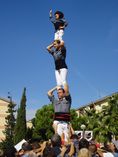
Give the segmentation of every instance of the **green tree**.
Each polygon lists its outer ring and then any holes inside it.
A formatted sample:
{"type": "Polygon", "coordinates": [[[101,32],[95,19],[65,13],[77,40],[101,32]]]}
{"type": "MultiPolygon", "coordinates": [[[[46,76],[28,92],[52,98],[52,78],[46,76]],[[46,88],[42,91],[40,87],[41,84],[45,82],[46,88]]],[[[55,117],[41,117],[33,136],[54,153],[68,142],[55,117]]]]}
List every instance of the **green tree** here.
{"type": "Polygon", "coordinates": [[[84,110],[84,114],[79,117],[79,130],[82,123],[86,125],[86,130],[92,130],[94,135],[94,137],[97,141],[101,142],[105,142],[110,140],[111,138],[111,134],[115,135],[116,137],[118,134],[118,94],[115,94],[115,95],[108,99],[108,106],[103,106],[101,112],[99,112],[97,113],[95,109],[86,109],[84,110]]]}
{"type": "Polygon", "coordinates": [[[26,140],[32,139],[33,133],[33,127],[29,128],[28,126],[26,133],[26,140]]]}
{"type": "Polygon", "coordinates": [[[20,104],[20,107],[18,108],[17,115],[16,124],[15,129],[15,133],[14,140],[15,144],[21,141],[21,140],[26,138],[26,134],[27,130],[26,125],[26,88],[24,88],[20,104]]]}
{"type": "Polygon", "coordinates": [[[44,105],[41,109],[37,110],[35,117],[35,120],[33,120],[34,125],[33,136],[34,138],[38,138],[43,139],[45,140],[50,138],[53,134],[54,133],[53,130],[52,126],[53,120],[53,116],[54,112],[53,107],[50,103],[50,105],[44,105]]]}
{"type": "Polygon", "coordinates": [[[111,133],[116,136],[118,135],[118,94],[116,94],[110,98],[109,101],[109,105],[107,110],[108,112],[108,120],[109,126],[108,124],[109,127],[108,128],[111,133]],[[110,120],[110,124],[109,122],[110,120]]]}
{"type": "Polygon", "coordinates": [[[103,121],[104,117],[104,113],[103,109],[102,112],[97,113],[95,109],[93,108],[91,109],[86,109],[84,110],[84,114],[79,117],[79,128],[81,131],[81,126],[83,123],[86,127],[86,130],[91,130],[93,131],[93,135],[96,140],[100,142],[104,142],[106,137],[107,129],[106,131],[107,126],[104,126],[104,119],[103,121]]]}
{"type": "MultiPolygon", "coordinates": [[[[46,139],[52,138],[51,137],[54,133],[53,127],[52,126],[53,122],[53,118],[54,112],[53,105],[51,104],[49,105],[44,105],[41,109],[37,110],[35,117],[35,119],[33,119],[33,127],[34,125],[33,137],[37,138],[46,139]]],[[[79,128],[78,127],[78,116],[75,110],[73,109],[72,108],[70,112],[71,114],[71,119],[72,127],[75,129],[79,128]]]]}
{"type": "Polygon", "coordinates": [[[111,135],[113,135],[117,136],[118,134],[118,94],[116,94],[114,95],[108,99],[108,106],[104,106],[103,109],[104,113],[103,111],[103,116],[101,117],[103,117],[101,121],[102,121],[102,128],[104,128],[104,130],[101,130],[101,135],[104,136],[104,140],[106,141],[110,140],[109,141],[111,140],[111,135]]]}
{"type": "Polygon", "coordinates": [[[111,140],[111,135],[113,135],[117,136],[118,134],[118,94],[116,94],[114,95],[108,99],[108,106],[103,106],[101,114],[100,112],[98,118],[99,121],[98,126],[94,129],[94,133],[96,136],[95,135],[96,139],[97,139],[101,142],[106,142],[111,140]]]}
{"type": "Polygon", "coordinates": [[[10,103],[8,105],[8,109],[6,119],[5,117],[6,122],[5,127],[5,131],[3,132],[5,135],[5,141],[4,139],[1,143],[1,146],[4,151],[12,149],[14,145],[13,139],[14,135],[15,120],[14,113],[15,112],[14,107],[16,106],[12,101],[11,97],[9,97],[10,99],[10,103]]]}
{"type": "Polygon", "coordinates": [[[71,117],[71,124],[74,130],[78,130],[78,123],[79,119],[78,114],[77,114],[75,109],[71,109],[70,111],[71,117]]]}

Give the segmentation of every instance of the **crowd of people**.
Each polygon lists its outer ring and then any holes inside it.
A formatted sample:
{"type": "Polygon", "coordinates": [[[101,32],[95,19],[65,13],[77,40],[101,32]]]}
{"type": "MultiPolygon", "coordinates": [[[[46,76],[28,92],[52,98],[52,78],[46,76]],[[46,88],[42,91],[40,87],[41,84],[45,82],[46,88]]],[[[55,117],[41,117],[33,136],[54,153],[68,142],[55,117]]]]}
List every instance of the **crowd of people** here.
{"type": "Polygon", "coordinates": [[[51,139],[50,139],[47,141],[42,141],[34,140],[26,141],[22,144],[20,149],[18,150],[15,149],[15,148],[8,150],[4,153],[0,151],[0,157],[118,157],[118,141],[108,142],[110,143],[99,144],[94,140],[89,141],[84,138],[79,139],[78,135],[76,134],[71,135],[70,140],[67,142],[63,143],[60,136],[58,134],[54,134],[51,139]]]}

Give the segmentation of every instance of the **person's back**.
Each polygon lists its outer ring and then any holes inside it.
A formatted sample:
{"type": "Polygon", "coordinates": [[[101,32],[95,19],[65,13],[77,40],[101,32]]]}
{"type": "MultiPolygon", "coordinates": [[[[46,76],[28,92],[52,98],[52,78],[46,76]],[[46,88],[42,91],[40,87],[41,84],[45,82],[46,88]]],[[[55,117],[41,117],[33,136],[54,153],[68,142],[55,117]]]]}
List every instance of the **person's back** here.
{"type": "Polygon", "coordinates": [[[56,157],[54,150],[54,148],[48,145],[47,145],[44,150],[43,153],[43,157],[56,157]]]}
{"type": "Polygon", "coordinates": [[[58,155],[61,153],[61,138],[58,134],[54,134],[51,139],[51,143],[53,148],[54,154],[55,155],[57,156],[58,155]]]}

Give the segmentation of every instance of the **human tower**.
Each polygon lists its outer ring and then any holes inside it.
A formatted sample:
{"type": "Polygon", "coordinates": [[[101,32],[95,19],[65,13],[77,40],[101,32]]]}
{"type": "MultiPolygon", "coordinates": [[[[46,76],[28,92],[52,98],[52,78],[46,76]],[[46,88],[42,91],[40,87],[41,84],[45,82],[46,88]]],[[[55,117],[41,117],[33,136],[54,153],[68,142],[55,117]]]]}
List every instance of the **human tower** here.
{"type": "Polygon", "coordinates": [[[59,134],[61,137],[63,141],[68,141],[70,134],[71,128],[72,128],[70,124],[70,113],[71,101],[71,97],[69,91],[69,87],[67,83],[67,75],[68,69],[65,59],[66,61],[66,49],[65,44],[63,39],[64,31],[68,24],[64,17],[64,14],[60,11],[56,11],[53,16],[52,10],[50,10],[49,15],[50,20],[53,24],[55,29],[54,40],[47,48],[48,52],[53,56],[55,65],[55,76],[57,85],[55,87],[48,91],[48,96],[54,107],[54,117],[53,126],[55,133],[59,134]],[[57,91],[57,98],[55,97],[54,92],[55,91],[57,91]]]}

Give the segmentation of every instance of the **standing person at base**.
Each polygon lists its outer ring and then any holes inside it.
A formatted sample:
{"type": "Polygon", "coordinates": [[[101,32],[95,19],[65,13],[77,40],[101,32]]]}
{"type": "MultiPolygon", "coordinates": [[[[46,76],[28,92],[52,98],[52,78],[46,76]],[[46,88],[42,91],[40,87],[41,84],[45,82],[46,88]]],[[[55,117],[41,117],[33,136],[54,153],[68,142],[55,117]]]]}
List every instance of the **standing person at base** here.
{"type": "Polygon", "coordinates": [[[65,83],[64,86],[64,88],[58,88],[57,86],[52,89],[48,91],[48,96],[54,107],[54,120],[53,125],[55,132],[56,133],[57,133],[62,137],[64,134],[64,141],[66,141],[67,142],[69,138],[69,129],[70,115],[71,99],[71,97],[69,93],[69,88],[67,83],[65,83]],[[55,98],[54,93],[55,89],[57,92],[58,98],[55,98]]]}
{"type": "Polygon", "coordinates": [[[66,79],[67,75],[68,67],[67,67],[65,59],[66,59],[66,49],[64,45],[62,45],[64,46],[60,45],[60,40],[55,40],[52,44],[47,47],[48,52],[53,56],[55,64],[55,74],[57,85],[57,86],[61,87],[59,86],[65,86],[63,85],[67,83],[66,79]]]}

